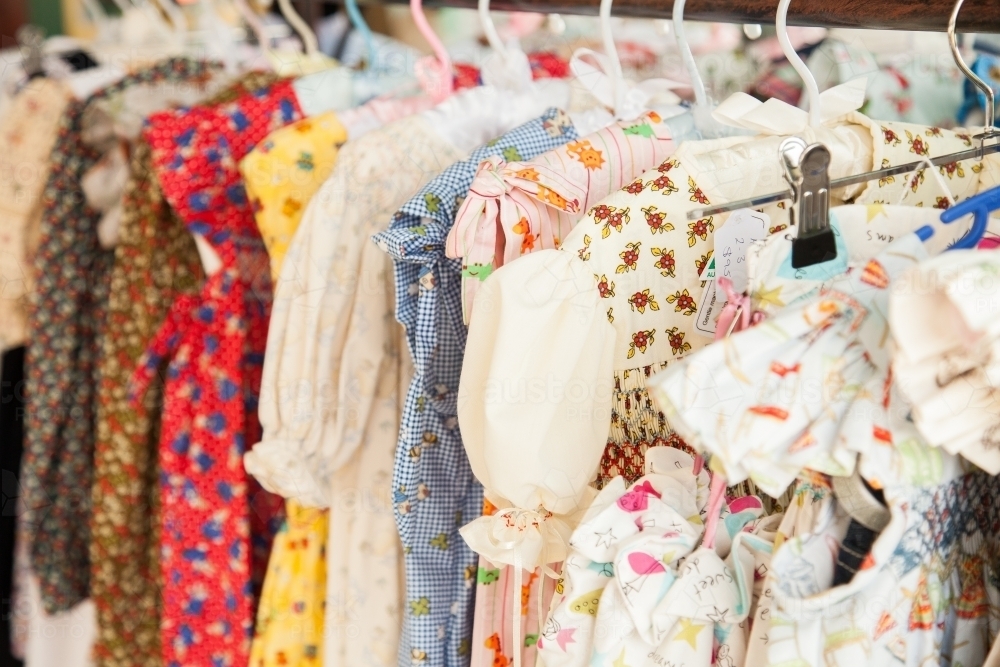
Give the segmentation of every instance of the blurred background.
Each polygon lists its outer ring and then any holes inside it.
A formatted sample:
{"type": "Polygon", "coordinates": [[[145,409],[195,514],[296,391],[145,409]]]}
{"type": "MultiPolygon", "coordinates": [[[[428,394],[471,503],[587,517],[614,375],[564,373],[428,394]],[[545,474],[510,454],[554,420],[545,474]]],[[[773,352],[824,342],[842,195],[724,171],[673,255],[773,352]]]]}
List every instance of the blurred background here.
{"type": "MultiPolygon", "coordinates": [[[[944,33],[791,28],[791,38],[824,89],[860,76],[868,77],[868,101],[864,110],[874,117],[948,127],[975,122],[978,105],[952,60],[944,33]]],[[[183,45],[149,24],[150,6],[159,16],[181,10],[190,26],[200,24],[207,4],[212,7],[213,20],[227,23],[240,41],[255,39],[235,0],[204,0],[175,5],[171,11],[149,0],[0,0],[0,58],[9,66],[21,57],[15,34],[29,22],[49,38],[47,51],[63,50],[78,42],[97,54],[97,60],[142,61],[142,50],[152,50],[158,58],[175,49],[190,53],[199,47],[188,38],[183,45]]],[[[718,102],[737,90],[762,98],[776,97],[793,104],[800,103],[801,84],[781,55],[772,26],[763,26],[759,38],[754,30],[735,25],[686,22],[688,37],[710,96],[718,102]]],[[[669,20],[615,18],[614,35],[626,74],[635,79],[663,77],[683,82],[690,79],[681,63],[669,20]]],[[[517,38],[527,52],[550,52],[566,60],[580,45],[600,49],[598,17],[494,12],[494,19],[504,39],[517,38]]],[[[295,9],[315,31],[321,52],[350,65],[365,57],[359,40],[351,36],[351,25],[334,0],[292,0],[295,9]]],[[[459,65],[478,66],[488,52],[478,16],[473,9],[443,8],[427,10],[432,24],[459,65]]],[[[409,46],[416,55],[431,52],[414,25],[406,4],[372,4],[362,9],[373,31],[409,46]]],[[[264,0],[248,0],[274,45],[298,40],[278,6],[264,0]]],[[[997,36],[964,36],[969,60],[979,58],[979,73],[999,79],[996,55],[1000,50],[997,36]]],[[[205,39],[204,52],[210,57],[213,39],[205,39]]]]}

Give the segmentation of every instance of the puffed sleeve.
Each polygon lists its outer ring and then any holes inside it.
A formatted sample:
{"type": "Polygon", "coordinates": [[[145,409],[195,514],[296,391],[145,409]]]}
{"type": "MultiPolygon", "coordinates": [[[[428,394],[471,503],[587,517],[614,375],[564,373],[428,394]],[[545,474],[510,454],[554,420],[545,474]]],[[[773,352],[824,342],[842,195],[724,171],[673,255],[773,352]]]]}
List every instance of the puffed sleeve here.
{"type": "Polygon", "coordinates": [[[597,470],[610,427],[615,333],[602,307],[593,274],[574,254],[559,250],[543,250],[504,267],[483,283],[470,327],[458,398],[459,424],[473,472],[483,485],[488,499],[501,509],[496,515],[479,518],[460,531],[470,547],[495,563],[516,564],[529,568],[562,560],[577,514],[585,510],[595,494],[589,485],[597,470]]]}
{"type": "Polygon", "coordinates": [[[1000,371],[1000,258],[996,252],[969,250],[946,253],[912,269],[907,278],[894,285],[889,310],[889,321],[896,346],[893,367],[899,389],[911,403],[913,421],[928,443],[964,457],[995,476],[1000,470],[1000,371]]]}
{"type": "MultiPolygon", "coordinates": [[[[332,247],[319,243],[314,232],[322,228],[321,220],[327,219],[327,227],[339,227],[337,218],[326,219],[323,193],[329,188],[325,185],[308,207],[283,263],[276,287],[265,354],[259,412],[263,431],[262,440],[244,455],[244,467],[269,491],[314,507],[325,507],[328,503],[328,491],[325,478],[315,466],[322,458],[308,446],[310,425],[318,425],[324,416],[315,414],[313,403],[322,385],[328,393],[334,378],[320,372],[317,327],[317,318],[326,280],[326,266],[332,258],[332,247]]],[[[335,336],[326,345],[333,346],[335,336]]]]}

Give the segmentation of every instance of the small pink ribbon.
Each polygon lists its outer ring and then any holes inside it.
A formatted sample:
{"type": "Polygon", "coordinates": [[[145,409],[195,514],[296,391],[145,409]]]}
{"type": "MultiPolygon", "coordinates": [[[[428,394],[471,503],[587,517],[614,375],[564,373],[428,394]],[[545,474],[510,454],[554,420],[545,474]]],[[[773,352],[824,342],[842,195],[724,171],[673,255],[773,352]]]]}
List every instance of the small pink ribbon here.
{"type": "Polygon", "coordinates": [[[721,510],[724,499],[725,501],[726,480],[725,476],[720,472],[714,472],[711,477],[709,498],[706,511],[705,534],[702,545],[705,549],[710,549],[714,548],[717,526],[721,516],[721,510]]]}
{"type": "Polygon", "coordinates": [[[726,277],[719,277],[716,282],[717,286],[723,290],[726,296],[726,304],[719,316],[715,333],[715,341],[721,340],[734,331],[739,331],[747,328],[755,322],[753,317],[751,301],[750,297],[736,292],[730,279],[726,277]],[[738,315],[740,320],[735,321],[738,315]]]}

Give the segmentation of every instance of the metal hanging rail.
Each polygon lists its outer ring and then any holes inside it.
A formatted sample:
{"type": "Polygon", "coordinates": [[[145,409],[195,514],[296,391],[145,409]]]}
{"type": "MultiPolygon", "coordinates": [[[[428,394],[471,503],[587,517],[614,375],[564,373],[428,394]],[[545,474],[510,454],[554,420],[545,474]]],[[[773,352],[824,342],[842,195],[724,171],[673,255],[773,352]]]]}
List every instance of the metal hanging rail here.
{"type": "MultiPolygon", "coordinates": [[[[788,14],[788,25],[828,27],[946,32],[954,0],[795,0],[788,14]]],[[[736,23],[774,24],[777,6],[776,0],[687,0],[684,14],[685,20],[736,23]]],[[[600,0],[491,0],[491,10],[597,15],[600,0]]],[[[983,32],[1000,33],[1000,0],[977,0],[971,3],[959,18],[957,28],[959,32],[983,32]]],[[[668,0],[615,0],[612,12],[616,16],[671,19],[673,1],[668,0]]],[[[456,7],[476,9],[478,0],[426,0],[424,4],[429,7],[456,7]]],[[[391,3],[406,4],[407,0],[384,0],[391,3]]],[[[363,5],[373,0],[362,0],[363,5]]]]}

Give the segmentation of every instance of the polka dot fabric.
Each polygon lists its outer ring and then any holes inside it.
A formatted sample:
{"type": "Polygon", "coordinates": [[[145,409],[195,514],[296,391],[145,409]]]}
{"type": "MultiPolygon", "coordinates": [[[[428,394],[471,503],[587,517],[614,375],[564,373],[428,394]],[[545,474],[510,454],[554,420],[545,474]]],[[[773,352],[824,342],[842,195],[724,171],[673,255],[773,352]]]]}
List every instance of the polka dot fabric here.
{"type": "Polygon", "coordinates": [[[149,117],[144,134],[152,149],[154,166],[166,197],[191,233],[202,235],[221,260],[221,268],[206,279],[199,295],[182,295],[173,304],[162,327],[144,355],[132,380],[131,398],[138,400],[164,360],[169,358],[160,441],[162,619],[161,640],[165,667],[241,667],[248,663],[253,614],[252,583],[263,579],[271,537],[280,521],[281,500],[262,491],[246,474],[241,461],[247,443],[260,440],[260,428],[256,414],[271,297],[270,264],[238,171],[238,161],[270,133],[303,117],[289,80],[255,88],[223,104],[157,113],[149,117]]]}

